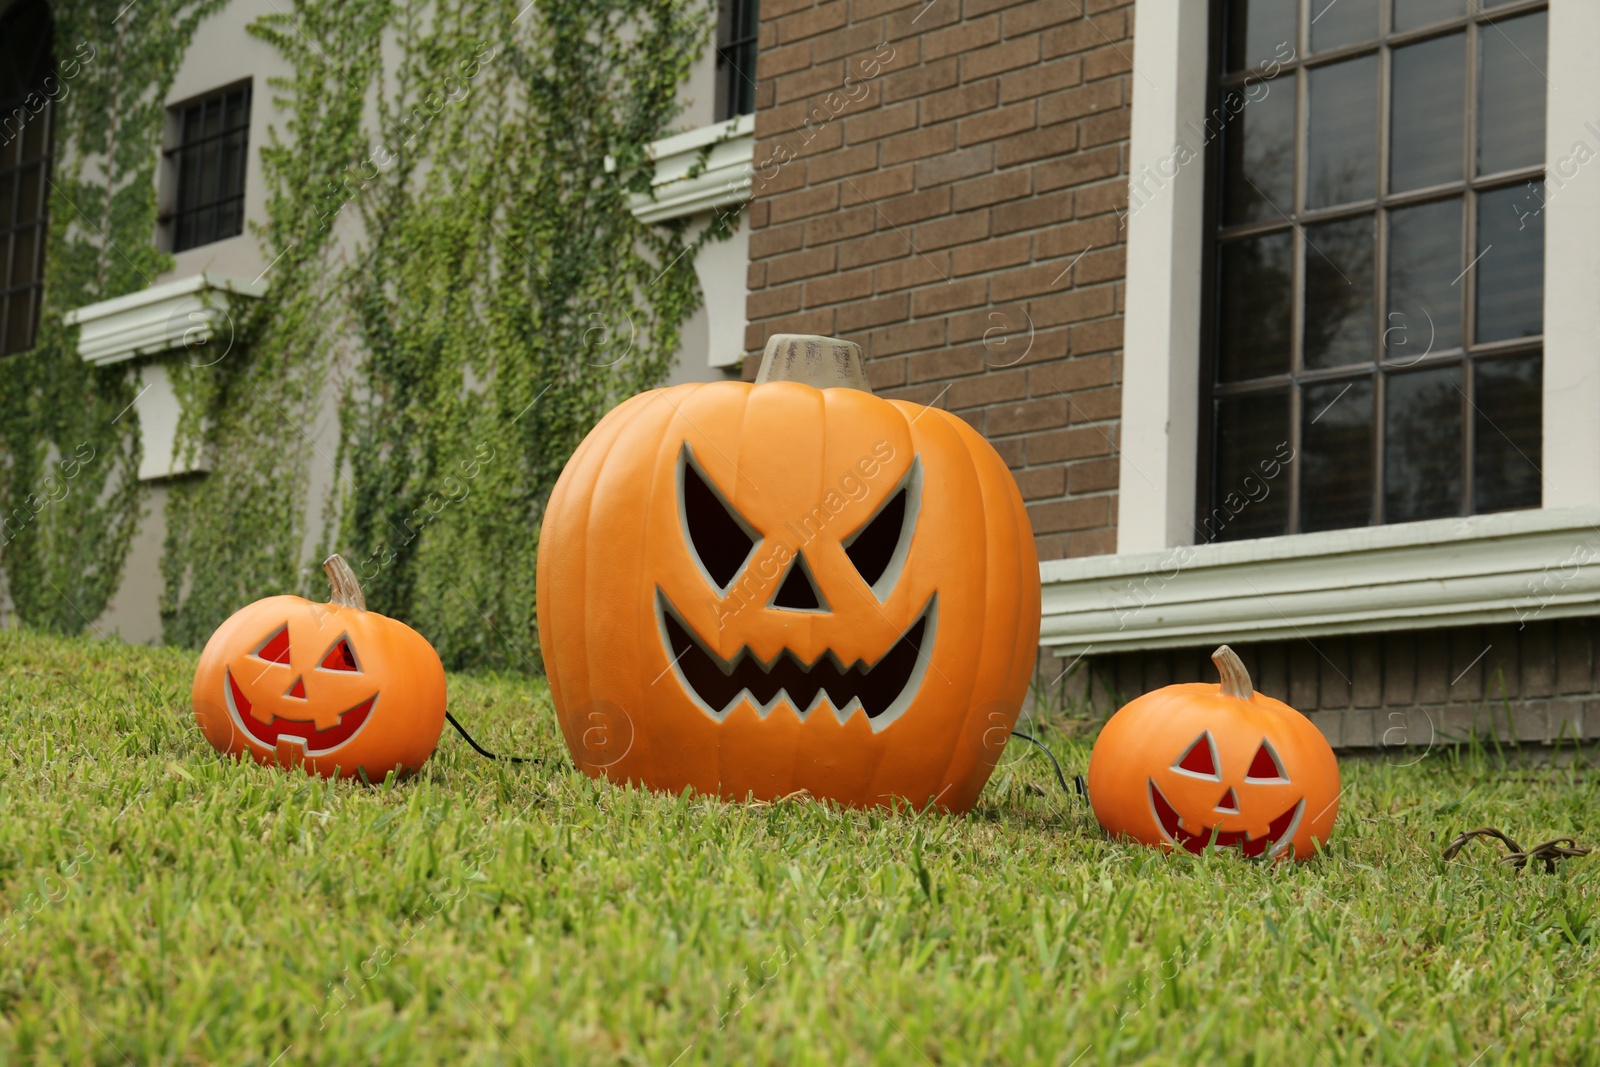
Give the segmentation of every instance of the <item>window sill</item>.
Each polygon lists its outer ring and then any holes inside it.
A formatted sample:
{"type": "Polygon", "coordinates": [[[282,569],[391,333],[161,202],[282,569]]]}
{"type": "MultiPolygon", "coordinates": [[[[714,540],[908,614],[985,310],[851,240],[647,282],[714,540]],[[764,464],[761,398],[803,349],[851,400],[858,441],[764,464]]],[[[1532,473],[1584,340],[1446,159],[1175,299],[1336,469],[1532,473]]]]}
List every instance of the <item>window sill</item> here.
{"type": "Polygon", "coordinates": [[[1044,586],[1041,643],[1065,656],[1349,633],[1381,632],[1595,614],[1600,611],[1600,567],[1584,566],[1600,559],[1600,506],[1523,511],[1167,549],[1155,552],[1051,561],[1040,565],[1044,586]]]}
{"type": "Polygon", "coordinates": [[[166,366],[179,357],[196,366],[210,366],[226,356],[233,342],[232,299],[256,299],[266,291],[266,285],[202,273],[67,312],[64,323],[79,327],[78,353],[87,363],[103,366],[150,356],[136,367],[137,395],[132,406],[140,421],[143,450],[138,471],[140,480],[155,480],[209,470],[209,463],[203,454],[187,457],[174,453],[180,409],[166,366]]]}
{"type": "Polygon", "coordinates": [[[656,164],[651,196],[634,195],[629,202],[632,213],[644,223],[657,223],[748,201],[750,196],[754,150],[754,115],[743,116],[662,139],[650,145],[650,153],[656,164]],[[701,154],[709,149],[702,165],[701,154]]]}

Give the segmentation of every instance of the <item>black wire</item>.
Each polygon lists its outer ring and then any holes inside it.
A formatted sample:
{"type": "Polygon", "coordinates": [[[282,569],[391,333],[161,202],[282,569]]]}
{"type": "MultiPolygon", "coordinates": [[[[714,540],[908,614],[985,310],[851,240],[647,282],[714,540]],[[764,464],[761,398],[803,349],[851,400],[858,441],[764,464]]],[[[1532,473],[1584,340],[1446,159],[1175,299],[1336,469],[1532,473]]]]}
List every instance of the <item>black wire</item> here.
{"type": "Polygon", "coordinates": [[[543,763],[542,759],[513,756],[500,756],[488,751],[479,745],[456,719],[446,710],[445,718],[476,752],[482,756],[492,760],[502,760],[513,763],[543,763]]]}
{"type": "Polygon", "coordinates": [[[1071,796],[1075,794],[1086,797],[1086,792],[1081,775],[1075,777],[1076,790],[1068,784],[1063,771],[1055,756],[1041,741],[1030,735],[1014,729],[1011,734],[1036,746],[1049,758],[1062,789],[1066,795],[1071,796]]]}

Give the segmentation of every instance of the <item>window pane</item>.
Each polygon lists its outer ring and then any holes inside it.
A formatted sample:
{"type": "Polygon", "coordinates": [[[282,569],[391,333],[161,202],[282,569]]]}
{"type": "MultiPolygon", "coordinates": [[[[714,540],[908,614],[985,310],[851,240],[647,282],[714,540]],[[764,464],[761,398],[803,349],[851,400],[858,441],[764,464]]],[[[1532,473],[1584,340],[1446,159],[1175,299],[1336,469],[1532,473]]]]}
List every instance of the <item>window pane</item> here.
{"type": "Polygon", "coordinates": [[[20,158],[24,161],[41,159],[46,154],[50,123],[50,107],[48,103],[32,115],[24,126],[20,158]]]}
{"type": "Polygon", "coordinates": [[[1234,381],[1289,371],[1291,328],[1292,273],[1291,264],[1292,232],[1283,232],[1223,244],[1220,255],[1220,305],[1218,349],[1218,376],[1220,381],[1234,381]]]}
{"type": "Polygon", "coordinates": [[[1322,368],[1373,360],[1375,319],[1373,269],[1375,215],[1306,227],[1304,339],[1304,358],[1307,368],[1322,368]]]}
{"type": "Polygon", "coordinates": [[[1224,91],[1225,105],[1232,115],[1223,131],[1225,204],[1224,221],[1230,224],[1286,217],[1294,206],[1294,138],[1295,116],[1294,77],[1290,76],[1267,82],[1254,82],[1250,86],[1224,91]]]}
{"type": "Polygon", "coordinates": [[[1538,335],[1542,332],[1543,275],[1544,244],[1542,207],[1544,198],[1543,182],[1532,182],[1483,194],[1478,199],[1478,253],[1484,253],[1473,270],[1477,306],[1476,311],[1475,340],[1481,343],[1538,335]]]}
{"type": "Polygon", "coordinates": [[[1449,367],[1389,376],[1386,384],[1384,490],[1386,522],[1401,522],[1457,515],[1461,513],[1461,418],[1460,367],[1449,367]]]}
{"type": "Polygon", "coordinates": [[[1216,460],[1212,510],[1199,523],[1203,540],[1230,540],[1287,533],[1288,480],[1284,462],[1290,455],[1288,393],[1278,392],[1272,394],[1224,399],[1216,402],[1216,460]]]}
{"type": "Polygon", "coordinates": [[[42,194],[45,184],[42,164],[37,164],[17,172],[17,191],[15,205],[14,225],[21,225],[30,223],[42,216],[43,200],[42,194]]]}
{"type": "Polygon", "coordinates": [[[39,231],[31,226],[14,232],[12,236],[12,264],[9,284],[13,286],[32,283],[36,279],[35,264],[37,251],[36,236],[39,231]]]}
{"type": "Polygon", "coordinates": [[[15,186],[15,172],[0,172],[0,231],[8,228],[11,222],[14,204],[13,197],[15,186]]]}
{"type": "Polygon", "coordinates": [[[1342,46],[1374,40],[1378,37],[1378,0],[1311,0],[1311,45],[1313,51],[1324,51],[1342,46]]]}
{"type": "Polygon", "coordinates": [[[1463,267],[1461,254],[1462,240],[1461,199],[1454,198],[1389,212],[1389,253],[1388,310],[1384,333],[1384,358],[1411,363],[1432,351],[1444,351],[1461,346],[1462,285],[1455,282],[1463,267]]]}
{"type": "Polygon", "coordinates": [[[1393,50],[1392,64],[1391,193],[1461,179],[1465,112],[1465,33],[1458,33],[1393,50]]]}
{"type": "Polygon", "coordinates": [[[1270,58],[1281,62],[1292,55],[1297,45],[1296,20],[1297,0],[1230,0],[1227,13],[1226,67],[1230,72],[1255,68],[1264,65],[1270,58]]]}
{"type": "Polygon", "coordinates": [[[1377,70],[1377,59],[1374,54],[1312,70],[1310,74],[1310,103],[1307,190],[1307,205],[1314,208],[1371,198],[1376,192],[1377,70]]]}
{"type": "Polygon", "coordinates": [[[1481,76],[1479,102],[1478,173],[1485,174],[1537,164],[1544,160],[1546,75],[1546,13],[1542,12],[1483,26],[1479,31],[1481,76]]]}
{"type": "Polygon", "coordinates": [[[1475,509],[1478,513],[1541,506],[1542,362],[1540,355],[1524,357],[1481,362],[1476,366],[1474,483],[1475,509]]]}
{"type": "Polygon", "coordinates": [[[1394,30],[1403,31],[1466,14],[1466,0],[1394,0],[1394,30]]]}
{"type": "Polygon", "coordinates": [[[1372,510],[1373,389],[1370,377],[1356,380],[1308,386],[1303,390],[1300,507],[1300,529],[1307,532],[1369,524],[1372,510]]]}

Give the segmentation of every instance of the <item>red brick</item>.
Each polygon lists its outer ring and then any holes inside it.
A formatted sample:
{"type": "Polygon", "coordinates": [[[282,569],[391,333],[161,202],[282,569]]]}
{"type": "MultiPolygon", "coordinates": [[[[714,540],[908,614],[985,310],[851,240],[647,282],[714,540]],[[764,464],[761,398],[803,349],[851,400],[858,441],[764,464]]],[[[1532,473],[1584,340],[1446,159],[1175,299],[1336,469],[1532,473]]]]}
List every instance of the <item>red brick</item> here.
{"type": "Polygon", "coordinates": [[[839,205],[839,188],[836,184],[819,187],[808,187],[802,191],[792,192],[771,199],[772,222],[779,223],[799,218],[810,218],[836,209],[839,205]]]}
{"type": "Polygon", "coordinates": [[[1131,45],[1124,42],[1108,44],[1104,47],[1091,52],[1083,57],[1083,74],[1085,81],[1091,81],[1117,74],[1127,73],[1132,69],[1131,45]]]}
{"type": "Polygon", "coordinates": [[[906,255],[911,250],[905,237],[892,231],[888,231],[857,239],[838,245],[839,269],[849,269],[881,262],[906,255]]]}
{"type": "Polygon", "coordinates": [[[916,185],[922,189],[992,172],[994,154],[992,146],[982,145],[952,152],[916,163],[916,185]]]}
{"type": "Polygon", "coordinates": [[[1051,125],[1118,108],[1124,104],[1124,81],[1120,79],[1111,79],[1105,81],[1090,83],[1079,88],[1053,93],[1039,100],[1039,120],[1041,125],[1051,125]]]}
{"type": "Polygon", "coordinates": [[[998,81],[991,79],[923,97],[921,101],[921,121],[925,124],[945,121],[994,107],[998,100],[998,81]]]}
{"type": "Polygon", "coordinates": [[[1117,549],[1117,532],[1115,526],[1107,528],[1076,533],[1068,535],[1066,556],[1073,558],[1114,554],[1117,549]]]}
{"type": "Polygon", "coordinates": [[[1036,397],[1054,395],[1060,392],[1072,393],[1113,384],[1113,367],[1111,358],[1105,356],[1061,359],[1034,366],[1030,370],[1030,396],[1036,397]]]}
{"type": "Polygon", "coordinates": [[[1115,312],[1115,299],[1112,287],[1102,285],[1090,288],[1050,294],[1031,301],[1030,307],[1036,326],[1045,327],[1077,322],[1109,315],[1115,312]]]}
{"type": "Polygon", "coordinates": [[[810,42],[800,42],[795,44],[777,48],[763,49],[759,54],[757,66],[757,79],[763,82],[797,70],[804,69],[812,64],[812,47],[810,42]]]}
{"type": "Polygon", "coordinates": [[[904,321],[909,315],[909,298],[905,293],[842,305],[837,310],[837,328],[846,331],[863,330],[904,321]]]}
{"type": "MultiPolygon", "coordinates": [[[[1083,55],[1108,44],[1120,41],[1122,34],[1120,25],[1113,27],[1117,32],[1110,32],[1094,18],[1070,21],[1066,24],[1044,31],[1042,43],[1042,53],[1046,59],[1067,55],[1083,55]]],[[[1128,45],[1118,45],[1126,49],[1128,45]]]]}
{"type": "Polygon", "coordinates": [[[1074,217],[1083,218],[1120,211],[1125,211],[1127,207],[1128,186],[1126,181],[1114,180],[1078,188],[1074,193],[1074,217]]]}
{"type": "Polygon", "coordinates": [[[1011,270],[995,275],[991,288],[996,302],[1016,301],[1046,293],[1063,287],[1066,282],[1066,264],[1052,263],[1011,270]]]}
{"type": "Polygon", "coordinates": [[[1075,257],[1084,253],[1086,249],[1103,249],[1121,243],[1122,236],[1116,217],[1111,215],[1101,215],[1089,219],[1052,226],[1035,236],[1035,254],[1040,260],[1062,257],[1075,257]]]}
{"type": "Polygon", "coordinates": [[[988,303],[988,281],[984,277],[954,282],[945,283],[918,290],[912,294],[912,311],[914,316],[921,318],[944,313],[951,310],[979,306],[988,303]]]}
{"type": "Polygon", "coordinates": [[[872,112],[850,116],[845,121],[845,133],[847,142],[855,146],[865,141],[877,140],[892,134],[915,128],[917,124],[917,102],[911,101],[899,105],[884,107],[872,112]]]}
{"type": "Polygon", "coordinates": [[[906,69],[880,75],[884,102],[888,103],[906,100],[920,100],[938,91],[956,85],[959,79],[957,59],[953,57],[930,63],[925,63],[906,69]]]}
{"type": "Polygon", "coordinates": [[[1103,146],[1092,150],[1078,152],[1061,159],[1042,163],[1034,169],[1037,191],[1041,192],[1088,183],[1124,174],[1121,146],[1103,146]]]}
{"type": "MultiPolygon", "coordinates": [[[[1065,481],[1063,468],[1056,466],[1030,468],[1014,472],[1014,478],[1024,499],[1031,500],[1063,495],[1065,481]]],[[[994,428],[996,420],[996,412],[991,409],[989,416],[989,425],[994,428]]],[[[1004,429],[993,429],[997,435],[1010,432],[1004,429]]]]}
{"type": "Polygon", "coordinates": [[[998,172],[958,183],[953,189],[952,209],[958,212],[1028,196],[1032,191],[1033,173],[1031,168],[1018,168],[1010,170],[998,172]]]}
{"type": "Polygon", "coordinates": [[[978,346],[964,346],[959,348],[925,351],[911,356],[907,363],[907,382],[914,383],[946,379],[982,373],[985,369],[982,349],[978,346]]]}
{"type": "Polygon", "coordinates": [[[1019,370],[1001,370],[987,369],[984,374],[963,379],[953,383],[946,398],[946,406],[951,410],[963,409],[1018,399],[1026,395],[1026,372],[1019,370]]]}
{"type": "Polygon", "coordinates": [[[988,77],[1034,64],[1039,61],[1041,52],[1041,37],[1031,36],[1008,41],[991,47],[969,52],[961,57],[961,74],[963,81],[988,77]]]}
{"type": "Polygon", "coordinates": [[[960,55],[999,42],[1000,21],[996,16],[973,21],[965,21],[949,28],[925,35],[922,39],[922,54],[925,62],[951,55],[960,55]]]}
{"type": "Polygon", "coordinates": [[[854,300],[871,295],[873,291],[872,273],[869,269],[851,272],[831,274],[806,282],[804,288],[804,304],[808,308],[854,300]]]}
{"type": "Polygon", "coordinates": [[[1097,115],[1081,120],[1078,127],[1079,143],[1086,149],[1114,142],[1126,141],[1130,135],[1131,108],[1120,108],[1114,111],[1097,115]]]}
{"type": "Polygon", "coordinates": [[[876,268],[875,283],[877,291],[881,293],[919,285],[927,285],[937,282],[942,284],[949,279],[948,253],[938,252],[929,255],[913,253],[905,258],[891,261],[876,268]]]}
{"type": "Polygon", "coordinates": [[[1095,496],[1080,499],[1028,505],[1028,512],[1031,525],[1036,533],[1043,533],[1087,529],[1103,525],[1109,520],[1108,496],[1095,496]]]}
{"type": "Polygon", "coordinates": [[[1067,469],[1067,481],[1069,493],[1078,494],[1117,488],[1119,481],[1119,459],[1109,458],[1071,464],[1067,469]]]}
{"type": "Polygon", "coordinates": [[[1035,31],[1080,17],[1083,12],[1081,3],[1070,0],[1039,0],[1005,12],[1002,19],[1003,31],[1007,37],[1035,31]]]}
{"type": "Polygon", "coordinates": [[[747,290],[752,291],[766,287],[766,263],[753,262],[749,264],[747,275],[747,290]]]}
{"type": "Polygon", "coordinates": [[[813,50],[814,62],[823,62],[830,59],[843,56],[872,55],[877,47],[885,40],[883,22],[879,19],[873,19],[828,32],[813,38],[810,43],[813,50]]]}
{"type": "Polygon", "coordinates": [[[764,349],[767,339],[774,334],[790,333],[832,336],[834,332],[834,311],[830,308],[816,310],[753,323],[747,327],[745,350],[752,352],[758,352],[764,349]]]}
{"type": "Polygon", "coordinates": [[[762,27],[764,28],[769,24],[776,25],[776,21],[782,16],[801,11],[811,6],[814,0],[765,0],[762,4],[762,27]]]}
{"type": "Polygon", "coordinates": [[[1026,234],[1010,237],[998,238],[955,249],[952,254],[952,273],[958,276],[984,272],[991,272],[1029,261],[1031,239],[1026,234]]]}
{"type": "Polygon", "coordinates": [[[807,246],[815,247],[872,232],[877,228],[877,217],[870,207],[835,211],[809,219],[804,223],[807,246]]]}
{"type": "Polygon", "coordinates": [[[948,330],[943,319],[930,319],[897,326],[874,332],[871,344],[874,356],[928,350],[945,345],[948,330]]]}
{"type": "Polygon", "coordinates": [[[1123,341],[1123,319],[1118,317],[1077,325],[1072,328],[1072,351],[1074,355],[1106,351],[1121,348],[1123,341]]]}
{"type": "Polygon", "coordinates": [[[1003,167],[1025,162],[1060,156],[1073,151],[1077,145],[1077,127],[1072,125],[1059,125],[1016,135],[998,142],[998,164],[1003,167]]]}
{"type": "Polygon", "coordinates": [[[1000,103],[1008,104],[1025,99],[1041,97],[1047,94],[1081,84],[1081,62],[1077,56],[1071,56],[1042,63],[1005,74],[1000,78],[1000,103]]]}
{"type": "Polygon", "coordinates": [[[1100,428],[1082,427],[1040,433],[1029,436],[1026,441],[1027,463],[1036,464],[1111,454],[1111,441],[1100,428]]]}
{"type": "Polygon", "coordinates": [[[946,217],[918,225],[912,233],[912,241],[917,248],[924,252],[969,243],[987,238],[989,234],[989,220],[987,211],[979,211],[946,217]]]}
{"type": "Polygon", "coordinates": [[[1028,2],[1030,0],[964,0],[963,10],[966,17],[970,19],[974,17],[1028,2]]]}
{"type": "Polygon", "coordinates": [[[1024,465],[1025,457],[1025,439],[1020,437],[1006,438],[992,438],[989,442],[1006,465],[1014,471],[1024,465]]]}
{"type": "Polygon", "coordinates": [[[1034,128],[1036,124],[1036,105],[1031,100],[1005,108],[969,117],[960,122],[958,128],[958,143],[964,146],[991,141],[1034,128]]]}
{"type": "Polygon", "coordinates": [[[778,20],[779,40],[786,45],[801,38],[810,37],[846,24],[849,14],[847,0],[834,0],[830,3],[822,3],[778,20]]]}
{"type": "Polygon", "coordinates": [[[767,289],[749,294],[747,301],[747,313],[750,319],[761,319],[799,311],[801,307],[801,288],[798,284],[783,287],[767,289]]]}
{"type": "Polygon", "coordinates": [[[829,63],[815,65],[774,79],[776,87],[776,102],[781,103],[804,99],[832,91],[841,84],[844,76],[844,63],[837,60],[829,63]]]}
{"type": "Polygon", "coordinates": [[[1072,192],[1061,192],[1050,195],[1033,197],[996,205],[993,210],[993,226],[996,235],[1056,226],[1072,218],[1073,196],[1072,192]]]}
{"type": "Polygon", "coordinates": [[[805,163],[807,180],[814,184],[825,182],[846,175],[852,175],[876,169],[878,152],[876,144],[867,144],[856,147],[838,150],[811,159],[805,163]]]}
{"type": "Polygon", "coordinates": [[[886,198],[910,192],[914,186],[914,167],[910,163],[893,168],[881,168],[870,173],[844,178],[841,193],[842,206],[848,207],[863,204],[872,204],[886,198]]]}
{"type": "Polygon", "coordinates": [[[878,202],[876,206],[881,216],[888,224],[902,229],[915,222],[949,214],[950,190],[946,188],[936,188],[878,202]]]}
{"type": "Polygon", "coordinates": [[[851,13],[858,18],[867,18],[912,8],[913,13],[927,4],[928,0],[854,0],[851,13]]]}
{"type": "Polygon", "coordinates": [[[1004,405],[991,410],[990,423],[997,433],[1008,434],[1059,428],[1066,425],[1068,411],[1065,397],[1051,397],[1004,405]]]}
{"type": "Polygon", "coordinates": [[[1069,404],[1073,423],[1100,421],[1117,418],[1121,411],[1121,386],[1113,386],[1108,388],[1075,393],[1071,396],[1069,404]]]}
{"type": "Polygon", "coordinates": [[[895,41],[924,34],[959,21],[961,17],[960,4],[946,0],[920,0],[915,6],[900,10],[886,20],[885,32],[888,40],[895,41]]]}
{"type": "Polygon", "coordinates": [[[797,223],[785,226],[771,227],[750,235],[750,257],[757,260],[802,248],[804,244],[804,225],[797,223]]]}
{"type": "Polygon", "coordinates": [[[906,361],[904,357],[867,359],[865,366],[869,385],[877,391],[903,385],[905,381],[905,365],[906,361]]]}
{"type": "Polygon", "coordinates": [[[1067,551],[1067,536],[1063,534],[1035,536],[1037,558],[1042,562],[1065,558],[1067,551]]]}
{"type": "Polygon", "coordinates": [[[887,138],[882,143],[882,162],[887,165],[918,159],[949,151],[955,147],[955,128],[952,124],[920,129],[887,138]]]}
{"type": "Polygon", "coordinates": [[[820,248],[786,254],[768,260],[768,284],[776,285],[797,279],[819,275],[834,270],[836,256],[834,246],[825,246],[820,248]]]}

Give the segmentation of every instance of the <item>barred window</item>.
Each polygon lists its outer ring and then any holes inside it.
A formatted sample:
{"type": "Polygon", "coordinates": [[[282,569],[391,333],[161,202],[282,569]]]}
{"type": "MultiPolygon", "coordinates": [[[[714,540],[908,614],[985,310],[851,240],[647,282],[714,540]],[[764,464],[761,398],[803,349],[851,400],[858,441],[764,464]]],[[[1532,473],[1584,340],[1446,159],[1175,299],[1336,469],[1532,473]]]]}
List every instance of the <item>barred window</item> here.
{"type": "Polygon", "coordinates": [[[48,5],[40,0],[23,0],[0,15],[0,356],[32,348],[41,307],[44,251],[48,226],[48,202],[52,139],[52,111],[59,84],[53,72],[53,24],[48,5]]]}
{"type": "Polygon", "coordinates": [[[1510,0],[1217,0],[1215,29],[1209,233],[1198,531],[1202,540],[1225,540],[1535,507],[1541,503],[1542,338],[1546,3],[1510,0]]]}
{"type": "Polygon", "coordinates": [[[171,233],[171,248],[174,253],[243,233],[245,180],[251,88],[247,82],[208,95],[172,109],[177,142],[166,153],[176,179],[171,213],[162,220],[171,233]]]}

